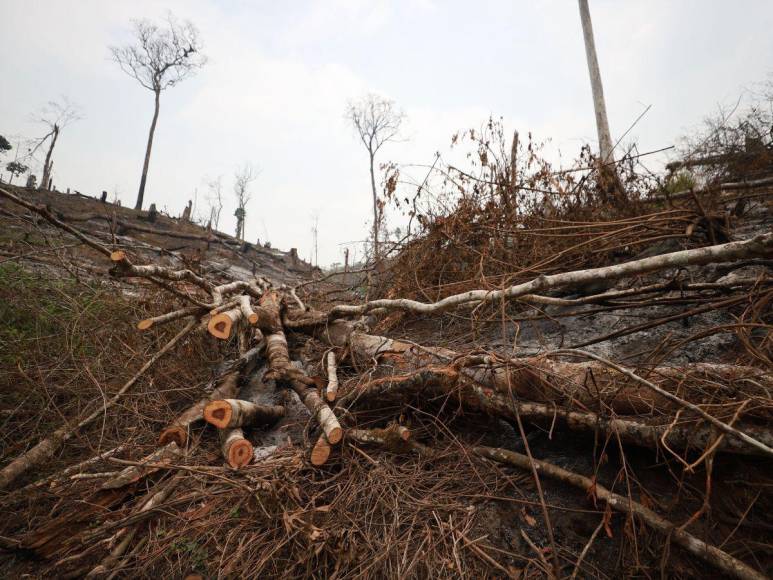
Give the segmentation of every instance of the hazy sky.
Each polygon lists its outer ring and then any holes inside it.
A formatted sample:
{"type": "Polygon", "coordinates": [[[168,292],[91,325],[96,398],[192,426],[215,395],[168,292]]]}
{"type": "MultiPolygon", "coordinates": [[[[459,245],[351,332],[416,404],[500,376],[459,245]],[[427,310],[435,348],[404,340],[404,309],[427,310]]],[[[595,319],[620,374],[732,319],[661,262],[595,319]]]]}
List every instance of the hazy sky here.
{"type": "MultiPolygon", "coordinates": [[[[262,169],[247,216],[246,239],[269,239],[276,248],[298,247],[303,257],[310,256],[312,215],[319,215],[320,263],[342,260],[343,243],[365,239],[371,214],[367,157],[343,115],[347,100],[372,90],[396,100],[407,113],[406,141],[383,148],[380,161],[428,164],[436,150],[445,151],[455,130],[480,126],[490,114],[503,117],[509,130],[531,131],[571,159],[584,141],[595,142],[594,118],[576,0],[535,1],[347,0],[310,1],[118,0],[0,0],[0,84],[0,134],[34,136],[44,133],[28,117],[45,102],[64,94],[81,106],[84,118],[63,131],[55,154],[54,181],[59,189],[70,187],[89,194],[116,190],[124,205],[134,205],[153,104],[152,94],[121,72],[109,56],[108,45],[128,42],[131,18],[160,18],[169,10],[199,26],[210,63],[196,77],[164,93],[145,198],[177,216],[198,187],[197,210],[206,210],[206,178],[224,176],[226,202],[220,229],[234,232],[232,177],[235,168],[248,160],[262,169]]],[[[653,107],[630,134],[642,151],[668,146],[720,103],[727,103],[773,69],[773,1],[590,0],[591,9],[613,140],[626,130],[648,104],[653,107]]]]}

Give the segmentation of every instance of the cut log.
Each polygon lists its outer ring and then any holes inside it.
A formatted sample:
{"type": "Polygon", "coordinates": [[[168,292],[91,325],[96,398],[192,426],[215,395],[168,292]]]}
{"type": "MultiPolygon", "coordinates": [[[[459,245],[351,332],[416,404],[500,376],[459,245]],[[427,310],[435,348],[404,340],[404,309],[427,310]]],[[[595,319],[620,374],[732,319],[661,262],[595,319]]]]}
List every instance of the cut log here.
{"type": "Polygon", "coordinates": [[[297,381],[292,381],[293,390],[297,393],[300,399],[311,413],[315,417],[322,428],[326,436],[329,443],[334,445],[340,442],[343,436],[343,430],[335,415],[328,405],[322,400],[315,389],[307,387],[306,385],[297,381]]]}
{"type": "Polygon", "coordinates": [[[238,373],[233,372],[226,375],[221,382],[213,391],[210,397],[205,398],[199,401],[190,407],[180,415],[166,428],[162,432],[159,438],[159,445],[163,446],[173,441],[181,448],[185,448],[187,444],[189,431],[192,424],[203,418],[203,411],[207,403],[215,399],[228,398],[234,397],[238,391],[238,373]]]}
{"type": "Polygon", "coordinates": [[[259,320],[259,316],[253,309],[251,305],[249,296],[243,295],[238,296],[239,305],[243,316],[253,326],[257,324],[259,320]]]}
{"type": "Polygon", "coordinates": [[[321,434],[311,451],[310,458],[312,465],[316,466],[320,466],[326,463],[330,456],[332,448],[330,444],[327,440],[324,434],[321,434]]]}
{"type": "Polygon", "coordinates": [[[336,365],[335,352],[331,350],[327,355],[327,362],[328,382],[325,395],[328,402],[334,402],[336,399],[338,388],[338,382],[336,365]]]}
{"type": "Polygon", "coordinates": [[[247,465],[252,461],[254,452],[253,446],[244,436],[243,431],[239,428],[220,430],[220,435],[222,443],[222,453],[228,464],[234,469],[238,469],[247,465]]]}
{"type": "Polygon", "coordinates": [[[230,338],[233,326],[242,318],[242,310],[237,307],[227,311],[219,313],[210,317],[207,327],[208,332],[215,337],[222,340],[226,340],[230,338]]]}
{"type": "Polygon", "coordinates": [[[407,445],[411,438],[411,431],[402,425],[393,424],[388,427],[383,429],[379,428],[367,429],[348,429],[347,436],[360,443],[365,444],[375,444],[383,446],[397,452],[401,452],[407,449],[407,445]]]}
{"type": "Polygon", "coordinates": [[[274,405],[263,405],[240,399],[228,398],[209,402],[204,408],[203,415],[205,421],[220,429],[248,426],[259,424],[271,424],[280,420],[285,414],[284,406],[274,405]]]}

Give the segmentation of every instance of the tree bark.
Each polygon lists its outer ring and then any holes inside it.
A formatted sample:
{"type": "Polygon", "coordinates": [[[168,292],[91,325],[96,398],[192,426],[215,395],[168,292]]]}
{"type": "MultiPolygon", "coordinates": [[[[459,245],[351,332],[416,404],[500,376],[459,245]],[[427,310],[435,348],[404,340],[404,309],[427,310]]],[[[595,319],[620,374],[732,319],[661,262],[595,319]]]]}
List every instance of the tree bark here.
{"type": "Polygon", "coordinates": [[[160,90],[155,90],[154,113],[149,132],[140,184],[137,199],[135,206],[135,210],[141,210],[143,202],[152,147],[160,106],[160,90]]]}
{"type": "Polygon", "coordinates": [[[612,141],[609,128],[603,89],[597,56],[591,18],[588,4],[588,0],[579,0],[580,15],[587,61],[593,97],[601,161],[607,163],[614,162],[612,141]]]}
{"type": "Polygon", "coordinates": [[[593,98],[599,144],[599,166],[600,173],[607,185],[619,190],[622,189],[614,164],[614,154],[600,72],[595,46],[592,24],[587,0],[579,0],[580,15],[593,98]]]}

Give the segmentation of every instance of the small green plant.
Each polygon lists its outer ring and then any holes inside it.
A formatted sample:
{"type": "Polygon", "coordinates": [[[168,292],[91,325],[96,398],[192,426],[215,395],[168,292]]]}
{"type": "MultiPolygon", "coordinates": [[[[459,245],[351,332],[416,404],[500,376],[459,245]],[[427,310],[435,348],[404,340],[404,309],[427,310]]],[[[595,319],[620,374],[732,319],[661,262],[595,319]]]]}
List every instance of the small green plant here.
{"type": "Polygon", "coordinates": [[[666,183],[666,187],[665,188],[668,193],[673,194],[681,191],[685,191],[695,187],[696,183],[694,176],[688,171],[682,170],[670,176],[666,183]]]}
{"type": "Polygon", "coordinates": [[[189,566],[196,570],[203,570],[206,568],[205,563],[208,558],[208,550],[204,547],[199,545],[196,541],[184,538],[173,541],[171,548],[180,556],[188,559],[189,566]]]}

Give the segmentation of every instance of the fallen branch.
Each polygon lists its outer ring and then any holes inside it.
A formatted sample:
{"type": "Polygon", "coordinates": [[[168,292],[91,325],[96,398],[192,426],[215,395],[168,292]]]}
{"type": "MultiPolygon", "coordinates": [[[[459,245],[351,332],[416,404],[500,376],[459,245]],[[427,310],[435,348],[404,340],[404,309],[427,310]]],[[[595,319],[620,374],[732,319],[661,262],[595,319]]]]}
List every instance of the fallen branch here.
{"type": "MultiPolygon", "coordinates": [[[[612,492],[593,480],[544,461],[533,459],[533,464],[539,473],[579,488],[608,504],[612,509],[637,516],[651,528],[663,534],[695,556],[713,565],[724,573],[743,580],[763,580],[766,576],[725,552],[697,538],[666,520],[650,509],[637,502],[612,492]]],[[[479,456],[527,470],[531,469],[531,463],[527,456],[505,449],[485,447],[473,447],[472,451],[479,456]]]]}
{"type": "Polygon", "coordinates": [[[338,381],[336,365],[335,352],[331,350],[327,355],[327,366],[328,382],[325,393],[326,398],[328,402],[335,402],[338,390],[338,381]]]}
{"type": "Polygon", "coordinates": [[[756,257],[768,257],[773,255],[773,233],[768,233],[746,240],[659,255],[610,266],[575,271],[539,277],[531,281],[495,291],[474,290],[450,296],[433,303],[425,303],[407,299],[383,299],[371,301],[361,305],[338,305],[331,309],[328,317],[361,315],[378,309],[397,310],[421,314],[437,314],[470,302],[488,303],[519,298],[548,290],[571,287],[579,287],[602,280],[612,280],[672,268],[701,265],[732,260],[756,257]]]}
{"type": "Polygon", "coordinates": [[[117,403],[120,398],[135,385],[137,381],[183,338],[196,328],[198,322],[194,320],[189,323],[145,363],[136,374],[121,387],[116,394],[74,425],[64,425],[30,449],[12,461],[0,471],[0,489],[5,489],[22,474],[51,458],[62,445],[81,429],[88,425],[117,403]]]}

